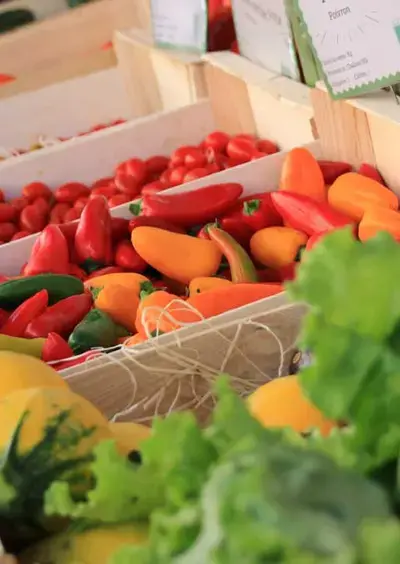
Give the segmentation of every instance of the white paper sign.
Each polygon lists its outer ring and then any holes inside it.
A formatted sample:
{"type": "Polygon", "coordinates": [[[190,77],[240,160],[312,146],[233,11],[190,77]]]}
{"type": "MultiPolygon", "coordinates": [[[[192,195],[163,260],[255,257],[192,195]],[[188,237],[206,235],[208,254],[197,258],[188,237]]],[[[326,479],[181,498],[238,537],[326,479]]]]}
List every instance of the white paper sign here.
{"type": "Polygon", "coordinates": [[[151,0],[151,6],[153,33],[155,44],[163,47],[202,52],[207,50],[207,0],[151,0]]]}
{"type": "Polygon", "coordinates": [[[333,96],[339,98],[362,94],[400,81],[400,0],[344,0],[340,3],[336,0],[297,0],[300,9],[315,51],[324,72],[327,84],[333,96]]]}
{"type": "Polygon", "coordinates": [[[233,13],[240,51],[245,57],[271,71],[288,76],[295,79],[299,79],[300,75],[292,39],[292,35],[285,4],[285,0],[232,0],[233,13]]]}

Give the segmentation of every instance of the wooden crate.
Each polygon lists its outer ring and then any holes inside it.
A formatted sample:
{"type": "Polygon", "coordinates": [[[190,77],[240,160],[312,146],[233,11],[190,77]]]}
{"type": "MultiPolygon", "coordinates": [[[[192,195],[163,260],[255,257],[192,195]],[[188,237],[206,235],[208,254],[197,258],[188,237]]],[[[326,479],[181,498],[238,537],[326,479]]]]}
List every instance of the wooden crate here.
{"type": "Polygon", "coordinates": [[[139,29],[133,29],[124,31],[116,31],[114,38],[114,44],[120,70],[124,78],[137,116],[142,116],[165,110],[173,110],[180,107],[197,102],[207,96],[207,91],[204,76],[204,66],[200,57],[189,53],[159,49],[154,46],[150,33],[139,29]]]}
{"type": "Polygon", "coordinates": [[[325,158],[336,160],[344,160],[358,167],[363,161],[377,167],[391,188],[400,195],[400,170],[399,165],[400,127],[400,105],[396,104],[394,96],[390,92],[381,91],[345,101],[333,101],[323,85],[319,84],[311,93],[315,116],[315,121],[325,158]]]}
{"type": "Polygon", "coordinates": [[[14,76],[17,80],[0,86],[0,98],[8,97],[17,93],[36,89],[57,82],[113,66],[117,63],[113,49],[104,50],[103,46],[111,40],[115,29],[128,25],[147,26],[149,22],[149,4],[147,0],[99,0],[84,6],[67,11],[48,19],[24,27],[0,37],[0,73],[14,76]]]}
{"type": "Polygon", "coordinates": [[[304,85],[261,68],[243,57],[229,52],[210,53],[203,58],[206,62],[205,73],[208,90],[218,128],[230,133],[254,133],[261,137],[266,137],[279,143],[285,149],[311,142],[316,138],[313,123],[313,110],[309,95],[311,90],[304,85]]]}

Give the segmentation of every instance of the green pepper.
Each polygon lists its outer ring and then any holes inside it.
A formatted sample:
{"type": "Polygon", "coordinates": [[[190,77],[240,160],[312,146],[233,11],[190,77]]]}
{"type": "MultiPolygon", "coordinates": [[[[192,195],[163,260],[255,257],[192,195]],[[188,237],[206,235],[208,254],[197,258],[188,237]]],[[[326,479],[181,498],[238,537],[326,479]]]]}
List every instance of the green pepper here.
{"type": "Polygon", "coordinates": [[[108,348],[117,345],[120,337],[128,336],[129,334],[123,327],[115,323],[109,315],[98,309],[92,309],[76,327],[70,336],[68,342],[75,354],[81,354],[94,348],[99,347],[108,348]]]}
{"type": "Polygon", "coordinates": [[[73,276],[68,275],[46,274],[39,275],[31,276],[9,280],[0,284],[0,307],[10,311],[14,309],[41,290],[46,289],[49,296],[49,304],[51,305],[65,298],[84,293],[84,286],[81,280],[73,276]]]}

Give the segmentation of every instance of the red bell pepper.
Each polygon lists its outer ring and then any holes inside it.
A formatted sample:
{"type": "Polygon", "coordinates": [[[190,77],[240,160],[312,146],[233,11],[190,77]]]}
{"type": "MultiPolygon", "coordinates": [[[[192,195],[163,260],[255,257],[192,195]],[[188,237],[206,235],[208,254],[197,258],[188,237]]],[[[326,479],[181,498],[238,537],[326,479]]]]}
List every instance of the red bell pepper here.
{"type": "MultiPolygon", "coordinates": [[[[141,226],[145,226],[156,227],[167,231],[184,234],[187,232],[181,227],[168,222],[163,220],[156,217],[139,216],[130,220],[129,225],[129,231],[132,232],[136,228],[141,226]]],[[[138,204],[132,204],[131,206],[132,208],[138,204]]]]}
{"type": "Polygon", "coordinates": [[[295,279],[299,262],[294,262],[279,268],[278,272],[281,282],[290,281],[294,280],[295,279]]]}
{"type": "Polygon", "coordinates": [[[89,351],[73,359],[55,363],[51,366],[57,371],[65,370],[72,367],[80,365],[101,355],[102,354],[94,351],[89,351]]]}
{"type": "Polygon", "coordinates": [[[279,191],[271,194],[272,201],[277,211],[288,226],[303,232],[310,236],[318,233],[341,228],[354,224],[353,220],[332,208],[326,202],[318,202],[306,196],[285,191],[279,191]]]}
{"type": "Polygon", "coordinates": [[[13,312],[5,323],[1,328],[1,333],[7,335],[15,337],[23,337],[27,326],[45,311],[48,305],[48,293],[46,289],[43,289],[38,292],[26,300],[13,312]]]}
{"type": "Polygon", "coordinates": [[[141,205],[139,209],[135,208],[131,206],[132,213],[148,217],[156,217],[180,226],[187,227],[204,224],[214,220],[214,219],[230,209],[238,200],[242,194],[243,188],[241,184],[235,183],[228,183],[211,185],[191,191],[170,195],[156,194],[142,197],[141,205]]]}
{"type": "Polygon", "coordinates": [[[104,196],[98,195],[90,199],[83,210],[78,226],[75,237],[75,246],[78,262],[81,265],[88,271],[92,271],[95,267],[106,266],[112,263],[112,225],[110,213],[107,201],[104,196]]]}
{"type": "Polygon", "coordinates": [[[63,336],[69,335],[75,327],[85,316],[90,310],[92,306],[92,296],[88,293],[76,295],[66,298],[47,308],[45,312],[29,324],[26,329],[24,336],[30,338],[46,337],[53,332],[63,336]]]}
{"type": "Polygon", "coordinates": [[[330,185],[339,177],[344,174],[352,171],[352,167],[349,163],[324,160],[319,160],[318,163],[322,172],[324,179],[325,185],[330,185]]]}
{"type": "Polygon", "coordinates": [[[44,344],[42,351],[42,357],[41,357],[44,362],[50,362],[59,361],[64,359],[68,359],[74,356],[73,352],[66,341],[59,335],[57,333],[51,332],[48,336],[44,344]]]}
{"type": "Polygon", "coordinates": [[[266,193],[261,198],[248,200],[243,203],[243,216],[246,223],[252,231],[254,233],[266,227],[277,226],[282,224],[281,217],[277,212],[272,202],[271,195],[270,193],[266,193]]]}
{"type": "Polygon", "coordinates": [[[125,240],[120,241],[116,247],[114,261],[116,265],[129,271],[139,273],[143,273],[146,269],[148,265],[140,256],[133,247],[131,241],[125,240]]]}
{"type": "Polygon", "coordinates": [[[228,262],[231,274],[231,280],[235,283],[244,283],[257,282],[258,280],[257,272],[251,259],[243,247],[242,247],[234,240],[232,236],[212,224],[208,226],[208,232],[210,239],[216,243],[228,262]]]}
{"type": "Polygon", "coordinates": [[[244,217],[243,212],[243,206],[242,204],[240,211],[236,210],[231,211],[225,215],[220,219],[219,224],[222,230],[230,234],[240,245],[246,249],[248,248],[253,232],[247,223],[244,217]]]}
{"type": "Polygon", "coordinates": [[[380,183],[385,186],[386,186],[386,184],[383,178],[377,169],[371,165],[364,163],[363,162],[357,172],[362,175],[374,180],[380,183]]]}
{"type": "Polygon", "coordinates": [[[61,274],[69,274],[69,254],[68,245],[65,237],[57,225],[48,225],[40,234],[35,242],[31,251],[30,257],[24,269],[24,275],[28,276],[46,273],[61,274]]]}

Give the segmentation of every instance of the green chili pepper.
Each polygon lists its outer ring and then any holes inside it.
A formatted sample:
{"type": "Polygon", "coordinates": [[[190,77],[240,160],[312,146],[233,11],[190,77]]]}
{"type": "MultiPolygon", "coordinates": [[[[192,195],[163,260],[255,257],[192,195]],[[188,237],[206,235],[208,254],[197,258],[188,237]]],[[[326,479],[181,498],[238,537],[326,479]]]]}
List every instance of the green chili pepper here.
{"type": "Polygon", "coordinates": [[[120,337],[128,336],[129,334],[123,327],[115,323],[108,314],[97,309],[92,309],[76,327],[70,336],[68,343],[75,354],[81,354],[94,348],[99,347],[107,348],[117,345],[120,337]]]}

